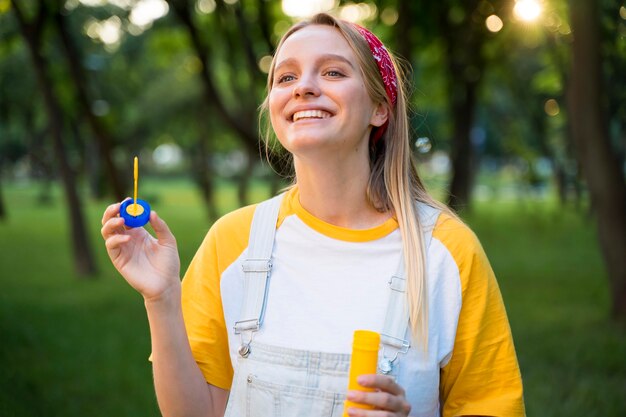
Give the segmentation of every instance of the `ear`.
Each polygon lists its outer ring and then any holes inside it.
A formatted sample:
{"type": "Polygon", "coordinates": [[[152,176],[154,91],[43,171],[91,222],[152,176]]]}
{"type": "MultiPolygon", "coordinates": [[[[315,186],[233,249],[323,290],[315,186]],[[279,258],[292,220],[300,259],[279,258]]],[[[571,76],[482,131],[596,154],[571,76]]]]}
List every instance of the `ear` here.
{"type": "Polygon", "coordinates": [[[383,125],[388,120],[389,116],[389,109],[386,103],[378,103],[373,111],[372,116],[370,120],[370,124],[375,127],[379,127],[383,125]]]}

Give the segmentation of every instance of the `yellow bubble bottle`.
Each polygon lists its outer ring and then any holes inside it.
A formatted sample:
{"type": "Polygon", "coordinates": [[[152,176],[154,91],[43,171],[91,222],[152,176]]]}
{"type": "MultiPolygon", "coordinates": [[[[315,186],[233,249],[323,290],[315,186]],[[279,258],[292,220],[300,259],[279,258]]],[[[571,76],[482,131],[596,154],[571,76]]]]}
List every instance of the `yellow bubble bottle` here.
{"type": "MultiPolygon", "coordinates": [[[[355,390],[373,392],[374,388],[367,388],[358,384],[357,379],[360,375],[371,374],[376,374],[377,370],[378,354],[380,343],[380,334],[376,332],[367,330],[356,330],[354,333],[353,346],[349,374],[348,390],[355,390]]],[[[347,408],[373,409],[373,406],[365,405],[346,400],[344,406],[344,411],[343,416],[348,417],[347,408]]]]}

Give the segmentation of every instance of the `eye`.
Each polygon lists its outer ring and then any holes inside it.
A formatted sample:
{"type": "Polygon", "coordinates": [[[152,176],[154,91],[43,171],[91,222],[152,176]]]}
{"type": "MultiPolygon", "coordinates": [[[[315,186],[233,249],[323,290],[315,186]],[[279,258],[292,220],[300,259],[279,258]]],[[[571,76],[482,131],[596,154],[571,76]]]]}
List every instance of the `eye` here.
{"type": "Polygon", "coordinates": [[[334,78],[344,77],[345,75],[341,72],[337,70],[328,70],[323,74],[325,75],[334,78]]]}
{"type": "Polygon", "coordinates": [[[289,74],[285,74],[276,78],[275,83],[275,84],[279,84],[292,81],[296,78],[293,75],[289,74]]]}

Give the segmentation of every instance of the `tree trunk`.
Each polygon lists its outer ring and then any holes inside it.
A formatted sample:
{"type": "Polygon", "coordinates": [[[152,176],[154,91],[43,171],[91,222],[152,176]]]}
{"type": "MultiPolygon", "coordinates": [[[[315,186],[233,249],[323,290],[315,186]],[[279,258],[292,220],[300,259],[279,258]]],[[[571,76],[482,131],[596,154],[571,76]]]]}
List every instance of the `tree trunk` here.
{"type": "Polygon", "coordinates": [[[52,84],[47,69],[47,63],[40,50],[41,38],[41,32],[46,16],[46,10],[43,2],[34,23],[27,22],[16,0],[11,0],[21,31],[33,61],[33,65],[43,96],[45,109],[49,120],[50,132],[52,136],[55,156],[58,162],[63,183],[71,228],[71,240],[74,257],[75,267],[78,274],[83,277],[94,276],[96,272],[95,260],[92,254],[90,241],[88,238],[81,203],[76,188],[74,175],[70,167],[63,143],[62,132],[62,111],[58,100],[52,88],[52,84]]]}
{"type": "MultiPolygon", "coordinates": [[[[474,154],[471,139],[471,130],[475,114],[476,102],[476,82],[453,83],[453,90],[451,100],[453,131],[451,156],[453,175],[450,187],[448,204],[456,211],[470,208],[470,201],[474,175],[474,154]]],[[[450,77],[455,77],[451,69],[450,77]]]]}
{"type": "MultiPolygon", "coordinates": [[[[215,202],[214,183],[214,175],[208,164],[209,154],[207,147],[207,138],[205,136],[198,139],[191,156],[192,164],[193,176],[202,196],[206,206],[208,219],[212,222],[218,219],[218,210],[215,202]]],[[[203,128],[202,129],[201,135],[206,135],[203,128]]]]}
{"type": "Polygon", "coordinates": [[[410,33],[411,29],[415,23],[413,14],[411,13],[410,2],[412,0],[398,0],[398,20],[394,26],[395,32],[397,52],[401,57],[412,63],[412,52],[414,48],[410,33]]]}
{"type": "Polygon", "coordinates": [[[612,315],[626,321],[626,185],[618,160],[612,152],[608,126],[608,117],[605,110],[600,37],[600,15],[597,2],[585,0],[574,0],[570,8],[574,36],[569,103],[575,151],[588,187],[594,212],[597,217],[598,234],[603,255],[605,259],[610,285],[612,301],[612,315]]]}
{"type": "Polygon", "coordinates": [[[449,192],[448,204],[456,211],[469,210],[475,167],[475,158],[471,138],[471,130],[473,126],[477,104],[477,94],[479,85],[482,79],[485,64],[482,55],[482,47],[484,42],[485,30],[484,25],[476,22],[471,16],[475,13],[478,6],[478,0],[467,0],[462,3],[464,18],[460,21],[456,22],[451,19],[448,8],[439,8],[437,20],[446,46],[446,68],[448,83],[448,92],[450,103],[450,115],[453,128],[451,147],[452,177],[449,192]]]}
{"type": "Polygon", "coordinates": [[[203,96],[206,103],[217,110],[217,114],[224,122],[228,126],[234,131],[247,147],[255,147],[258,141],[258,136],[253,128],[255,125],[242,117],[246,112],[234,115],[229,112],[222,100],[215,84],[208,64],[210,61],[210,54],[202,40],[202,37],[194,23],[189,8],[188,0],[180,1],[169,0],[169,4],[173,7],[174,11],[183,24],[190,37],[192,47],[194,52],[200,60],[201,66],[200,74],[203,87],[203,96]]]}
{"type": "MultiPolygon", "coordinates": [[[[245,152],[249,155],[258,152],[259,138],[255,125],[256,103],[254,103],[254,96],[250,94],[240,94],[240,103],[236,112],[228,109],[220,96],[213,77],[210,64],[212,55],[211,51],[195,24],[190,11],[190,4],[188,0],[168,0],[169,4],[188,32],[193,50],[201,62],[201,68],[200,75],[203,88],[203,99],[207,106],[216,110],[217,116],[235,133],[242,144],[245,152]]],[[[249,57],[246,61],[250,79],[258,78],[258,70],[256,65],[250,57],[253,53],[249,41],[252,37],[247,33],[243,38],[249,40],[243,45],[249,57]]],[[[239,202],[248,201],[248,196],[242,196],[241,192],[247,193],[247,186],[248,178],[242,178],[239,183],[239,202]]],[[[246,29],[241,24],[242,14],[239,15],[240,29],[246,29]]],[[[226,38],[229,34],[222,34],[226,38]]]]}
{"type": "Polygon", "coordinates": [[[59,9],[54,11],[53,20],[60,35],[67,60],[70,74],[76,91],[79,107],[82,108],[86,120],[89,125],[98,145],[99,151],[99,156],[103,162],[110,186],[117,201],[121,201],[126,197],[125,188],[119,178],[119,172],[114,163],[112,155],[113,140],[110,133],[104,125],[91,109],[91,102],[88,97],[87,88],[87,80],[83,70],[79,53],[70,36],[67,29],[67,20],[63,15],[59,9]]]}
{"type": "Polygon", "coordinates": [[[239,205],[243,207],[250,203],[249,196],[249,187],[256,160],[255,156],[251,151],[246,150],[246,161],[243,172],[241,172],[238,178],[237,185],[238,183],[238,197],[239,205]]]}
{"type": "Polygon", "coordinates": [[[566,174],[561,162],[555,158],[552,159],[554,166],[554,178],[557,188],[557,192],[561,206],[566,206],[568,201],[567,190],[566,174]]]}

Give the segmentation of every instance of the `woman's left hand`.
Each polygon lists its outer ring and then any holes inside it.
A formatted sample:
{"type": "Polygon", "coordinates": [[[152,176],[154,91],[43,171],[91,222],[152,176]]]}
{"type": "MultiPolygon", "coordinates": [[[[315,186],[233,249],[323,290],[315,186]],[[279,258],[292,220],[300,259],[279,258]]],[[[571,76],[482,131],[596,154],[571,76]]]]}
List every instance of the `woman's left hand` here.
{"type": "Polygon", "coordinates": [[[369,388],[374,388],[375,392],[368,392],[352,390],[347,392],[347,399],[355,403],[366,404],[374,406],[374,410],[351,408],[347,410],[350,416],[359,417],[386,417],[399,416],[406,417],[410,414],[411,407],[406,399],[404,389],[390,377],[382,375],[372,374],[372,375],[360,375],[357,380],[360,385],[369,388]]]}

